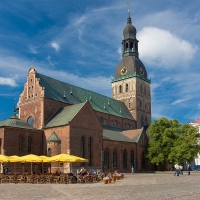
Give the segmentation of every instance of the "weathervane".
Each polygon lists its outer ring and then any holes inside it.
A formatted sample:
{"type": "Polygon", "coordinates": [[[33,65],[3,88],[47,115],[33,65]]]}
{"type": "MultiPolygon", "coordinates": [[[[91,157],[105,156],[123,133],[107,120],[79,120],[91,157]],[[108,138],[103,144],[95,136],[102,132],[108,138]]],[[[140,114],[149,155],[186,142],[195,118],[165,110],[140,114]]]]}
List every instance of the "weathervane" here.
{"type": "Polygon", "coordinates": [[[14,114],[16,114],[16,99],[14,97],[14,114]]]}
{"type": "MultiPolygon", "coordinates": [[[[130,3],[128,2],[127,3],[127,4],[130,8],[130,3]]],[[[130,9],[128,9],[129,14],[130,13],[130,9]]]]}

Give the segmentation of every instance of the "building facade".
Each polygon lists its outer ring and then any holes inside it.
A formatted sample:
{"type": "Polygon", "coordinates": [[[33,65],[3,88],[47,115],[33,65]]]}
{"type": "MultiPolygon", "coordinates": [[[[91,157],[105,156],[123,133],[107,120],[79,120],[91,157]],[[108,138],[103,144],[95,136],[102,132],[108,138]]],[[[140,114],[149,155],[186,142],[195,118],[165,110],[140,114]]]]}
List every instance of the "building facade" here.
{"type": "Polygon", "coordinates": [[[83,165],[90,170],[99,168],[103,171],[113,171],[130,172],[133,165],[137,171],[150,170],[151,166],[146,161],[146,147],[148,143],[148,138],[146,134],[146,129],[151,121],[151,103],[150,84],[145,67],[139,58],[138,47],[138,41],[136,38],[136,29],[132,24],[130,16],[128,15],[127,24],[124,30],[124,38],[122,42],[123,50],[122,59],[116,67],[114,79],[112,81],[112,98],[63,82],[41,74],[32,66],[29,70],[23,92],[20,95],[18,107],[18,115],[14,114],[11,118],[0,122],[0,143],[1,153],[8,155],[24,155],[32,153],[39,155],[46,155],[51,156],[63,153],[71,154],[89,159],[87,163],[51,163],[51,170],[54,171],[58,169],[68,172],[71,168],[75,170],[79,168],[83,165]]]}
{"type": "MultiPolygon", "coordinates": [[[[200,155],[199,152],[193,162],[191,162],[191,166],[193,167],[198,166],[200,166],[200,155]]],[[[200,119],[196,119],[198,120],[188,123],[197,128],[198,128],[198,133],[200,133],[200,119]]]]}

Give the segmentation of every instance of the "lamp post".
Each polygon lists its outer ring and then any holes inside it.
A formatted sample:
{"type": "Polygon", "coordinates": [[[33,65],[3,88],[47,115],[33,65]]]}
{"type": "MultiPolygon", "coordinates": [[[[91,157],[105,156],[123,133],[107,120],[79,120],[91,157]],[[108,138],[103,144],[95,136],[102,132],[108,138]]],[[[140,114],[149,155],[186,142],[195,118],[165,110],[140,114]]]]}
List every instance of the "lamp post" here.
{"type": "Polygon", "coordinates": [[[103,172],[104,171],[103,166],[103,151],[101,151],[101,159],[100,164],[101,172],[103,172]]]}

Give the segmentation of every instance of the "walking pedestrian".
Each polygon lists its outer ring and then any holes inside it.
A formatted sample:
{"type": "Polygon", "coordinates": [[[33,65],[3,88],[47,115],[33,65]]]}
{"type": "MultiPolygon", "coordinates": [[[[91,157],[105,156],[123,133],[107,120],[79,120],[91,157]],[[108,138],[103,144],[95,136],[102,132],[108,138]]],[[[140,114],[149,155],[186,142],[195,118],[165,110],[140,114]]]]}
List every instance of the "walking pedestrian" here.
{"type": "Polygon", "coordinates": [[[132,165],[131,170],[131,174],[134,174],[134,167],[132,165]]]}
{"type": "Polygon", "coordinates": [[[179,165],[177,164],[174,165],[175,173],[174,171],[174,176],[177,176],[175,175],[179,176],[179,165]]]}
{"type": "Polygon", "coordinates": [[[188,173],[189,176],[190,174],[191,167],[189,163],[188,163],[187,167],[188,173]]]}
{"type": "Polygon", "coordinates": [[[180,174],[183,175],[183,166],[180,165],[179,167],[180,169],[180,174]]]}

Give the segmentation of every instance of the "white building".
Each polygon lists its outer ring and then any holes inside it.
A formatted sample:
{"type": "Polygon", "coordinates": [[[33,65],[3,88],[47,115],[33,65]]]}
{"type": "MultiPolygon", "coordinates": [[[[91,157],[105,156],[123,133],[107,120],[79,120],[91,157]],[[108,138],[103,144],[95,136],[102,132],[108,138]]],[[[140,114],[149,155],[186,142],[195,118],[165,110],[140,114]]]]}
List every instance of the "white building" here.
{"type": "MultiPolygon", "coordinates": [[[[193,126],[198,128],[198,132],[200,133],[200,119],[197,119],[196,121],[188,123],[191,124],[193,126]]],[[[197,156],[193,162],[191,163],[193,166],[200,165],[200,153],[198,153],[197,156]]]]}

